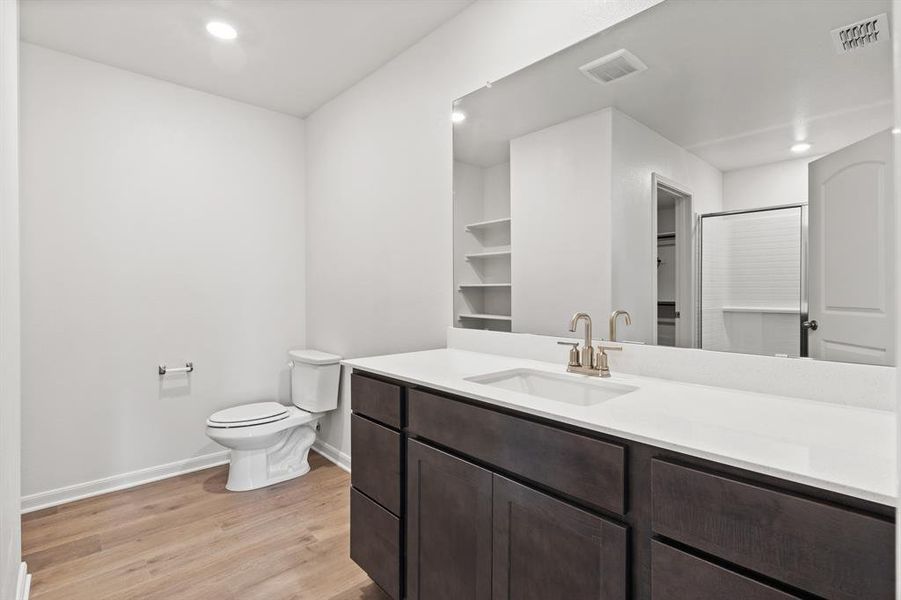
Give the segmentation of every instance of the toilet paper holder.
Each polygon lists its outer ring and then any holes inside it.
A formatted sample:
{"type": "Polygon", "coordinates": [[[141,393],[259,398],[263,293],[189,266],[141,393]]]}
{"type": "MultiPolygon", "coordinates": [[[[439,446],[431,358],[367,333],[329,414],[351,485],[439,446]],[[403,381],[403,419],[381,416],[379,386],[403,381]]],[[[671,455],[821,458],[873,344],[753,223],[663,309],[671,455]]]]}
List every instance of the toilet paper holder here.
{"type": "Polygon", "coordinates": [[[170,368],[163,364],[158,365],[158,372],[160,376],[166,375],[168,373],[191,373],[194,369],[193,362],[186,362],[184,367],[170,368]]]}

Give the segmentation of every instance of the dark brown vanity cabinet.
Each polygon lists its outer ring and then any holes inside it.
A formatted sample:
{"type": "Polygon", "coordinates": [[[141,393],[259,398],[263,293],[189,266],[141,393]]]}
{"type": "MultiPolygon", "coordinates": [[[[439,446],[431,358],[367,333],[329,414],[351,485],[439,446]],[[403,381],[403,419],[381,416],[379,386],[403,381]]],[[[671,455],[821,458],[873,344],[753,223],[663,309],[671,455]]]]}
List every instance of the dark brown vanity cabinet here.
{"type": "Polygon", "coordinates": [[[888,507],[617,438],[356,372],[352,377],[352,429],[351,556],[394,600],[724,600],[889,600],[894,598],[894,511],[888,507]]]}

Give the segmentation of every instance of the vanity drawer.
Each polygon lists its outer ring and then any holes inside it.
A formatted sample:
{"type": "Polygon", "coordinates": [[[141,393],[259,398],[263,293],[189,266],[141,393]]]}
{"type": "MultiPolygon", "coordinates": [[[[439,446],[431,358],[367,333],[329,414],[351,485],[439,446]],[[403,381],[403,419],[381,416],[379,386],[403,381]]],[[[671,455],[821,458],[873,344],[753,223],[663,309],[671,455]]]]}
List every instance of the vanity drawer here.
{"type": "Polygon", "coordinates": [[[716,598],[739,598],[743,600],[798,600],[799,597],[779,590],[654,540],[652,546],[651,600],[708,600],[716,598]]]}
{"type": "Polygon", "coordinates": [[[625,513],[625,447],[617,445],[417,390],[411,390],[408,395],[408,431],[556,491],[588,505],[620,514],[625,513]]]}
{"type": "Polygon", "coordinates": [[[351,489],[350,548],[350,556],[387,595],[396,600],[400,600],[400,565],[401,533],[400,520],[383,508],[354,489],[351,489]]]}
{"type": "Polygon", "coordinates": [[[894,597],[894,525],[888,521],[823,503],[655,459],[652,463],[653,530],[657,533],[715,556],[830,600],[889,599],[894,597]]]}
{"type": "Polygon", "coordinates": [[[353,455],[353,468],[351,472],[351,480],[354,487],[380,504],[396,515],[400,515],[401,505],[401,482],[402,438],[400,433],[380,425],[354,414],[351,418],[351,444],[353,455]]]}
{"type": "Polygon", "coordinates": [[[351,378],[351,403],[353,412],[358,413],[397,429],[402,428],[402,390],[401,386],[374,379],[358,373],[352,373],[351,378]]]}

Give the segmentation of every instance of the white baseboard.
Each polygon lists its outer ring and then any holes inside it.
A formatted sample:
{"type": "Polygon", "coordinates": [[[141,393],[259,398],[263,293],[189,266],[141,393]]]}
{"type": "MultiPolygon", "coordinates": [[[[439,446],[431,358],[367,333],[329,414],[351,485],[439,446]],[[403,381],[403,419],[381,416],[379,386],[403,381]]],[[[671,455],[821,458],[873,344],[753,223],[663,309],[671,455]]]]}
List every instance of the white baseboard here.
{"type": "Polygon", "coordinates": [[[21,500],[22,514],[111,492],[129,488],[183,474],[228,463],[229,450],[222,450],[214,453],[139,470],[25,496],[21,500]]]}
{"type": "Polygon", "coordinates": [[[28,600],[30,594],[31,576],[27,571],[27,566],[25,562],[22,562],[19,569],[15,600],[28,600]]]}
{"type": "MultiPolygon", "coordinates": [[[[21,510],[23,514],[107,493],[130,488],[175,476],[228,463],[228,449],[215,453],[117,475],[25,496],[21,499],[21,510]]],[[[350,456],[324,442],[318,440],[313,444],[313,449],[345,471],[350,472],[350,456]]]]}
{"type": "Polygon", "coordinates": [[[333,463],[348,473],[351,471],[351,460],[349,455],[340,451],[333,446],[318,439],[314,442],[313,449],[325,458],[333,463]]]}

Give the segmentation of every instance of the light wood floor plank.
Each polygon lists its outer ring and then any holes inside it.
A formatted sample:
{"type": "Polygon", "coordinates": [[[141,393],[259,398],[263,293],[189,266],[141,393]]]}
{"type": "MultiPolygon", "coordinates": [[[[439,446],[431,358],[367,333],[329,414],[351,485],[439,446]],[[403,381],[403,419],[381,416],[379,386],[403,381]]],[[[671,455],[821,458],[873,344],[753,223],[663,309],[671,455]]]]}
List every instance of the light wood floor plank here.
{"type": "Polygon", "coordinates": [[[311,472],[298,479],[251,492],[231,493],[225,490],[227,467],[217,467],[24,515],[23,520],[23,554],[33,573],[32,600],[388,600],[382,592],[349,558],[349,475],[311,451],[311,472]]]}

